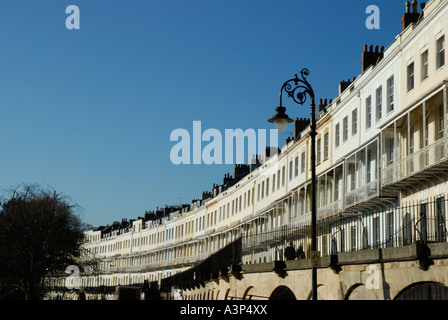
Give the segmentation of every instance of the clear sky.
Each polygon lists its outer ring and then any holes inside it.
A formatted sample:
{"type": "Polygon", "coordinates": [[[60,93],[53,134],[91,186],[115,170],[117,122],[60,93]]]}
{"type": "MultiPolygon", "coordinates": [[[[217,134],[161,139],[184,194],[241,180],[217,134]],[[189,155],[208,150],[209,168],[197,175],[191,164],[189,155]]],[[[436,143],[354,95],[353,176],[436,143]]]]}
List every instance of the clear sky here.
{"type": "MultiPolygon", "coordinates": [[[[1,0],[0,9],[0,187],[2,191],[20,184],[43,184],[65,194],[82,207],[81,215],[84,221],[95,226],[109,224],[116,220],[136,217],[165,204],[188,203],[216,183],[221,183],[224,174],[232,170],[232,165],[172,165],[169,152],[176,143],[169,140],[171,132],[180,127],[192,132],[193,120],[202,121],[202,129],[272,129],[266,120],[274,114],[281,85],[306,66],[310,71],[309,79],[318,98],[334,99],[338,92],[338,84],[341,80],[359,76],[361,72],[361,55],[364,44],[388,46],[401,31],[400,19],[405,9],[404,0],[339,0],[335,1],[271,0],[31,0],[1,0]],[[68,30],[65,25],[68,5],[77,5],[80,11],[80,30],[68,30]],[[377,5],[380,10],[380,30],[370,30],[365,27],[368,5],[377,5]]],[[[300,108],[291,101],[284,101],[289,117],[309,117],[309,106],[300,108]]],[[[280,137],[282,145],[291,127],[280,137]]]]}

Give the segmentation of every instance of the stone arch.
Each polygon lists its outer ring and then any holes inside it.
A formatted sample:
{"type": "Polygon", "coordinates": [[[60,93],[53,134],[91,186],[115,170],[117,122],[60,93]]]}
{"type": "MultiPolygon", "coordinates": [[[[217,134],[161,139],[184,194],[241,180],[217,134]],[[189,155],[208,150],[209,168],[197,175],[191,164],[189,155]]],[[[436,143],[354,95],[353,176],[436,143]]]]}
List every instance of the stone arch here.
{"type": "Polygon", "coordinates": [[[363,285],[362,283],[356,283],[352,285],[347,291],[345,295],[344,300],[349,300],[350,296],[354,290],[355,290],[359,287],[363,285]]]}
{"type": "MultiPolygon", "coordinates": [[[[312,298],[312,288],[309,292],[307,299],[307,300],[311,300],[312,298]]],[[[322,284],[318,284],[317,287],[318,288],[322,286],[322,284]]],[[[319,295],[319,291],[318,289],[318,293],[319,295]]],[[[318,294],[318,298],[319,300],[319,296],[318,294]]]]}
{"type": "Polygon", "coordinates": [[[448,300],[448,287],[440,282],[426,281],[422,281],[411,284],[404,288],[395,296],[394,300],[448,300]]]}
{"type": "Polygon", "coordinates": [[[254,288],[253,286],[249,286],[245,291],[243,295],[242,300],[251,300],[252,296],[248,294],[250,290],[254,288]]]}
{"type": "MultiPolygon", "coordinates": [[[[322,284],[318,284],[318,292],[317,296],[318,300],[340,300],[340,297],[339,290],[332,285],[322,284]]],[[[308,299],[312,299],[312,290],[309,295],[308,299]]]]}
{"type": "Polygon", "coordinates": [[[283,285],[279,285],[281,286],[276,287],[269,297],[269,300],[297,300],[296,297],[293,292],[289,287],[283,285]]]}
{"type": "Polygon", "coordinates": [[[378,300],[378,298],[371,289],[369,289],[362,283],[355,283],[348,289],[346,295],[345,294],[344,300],[378,300]]]}

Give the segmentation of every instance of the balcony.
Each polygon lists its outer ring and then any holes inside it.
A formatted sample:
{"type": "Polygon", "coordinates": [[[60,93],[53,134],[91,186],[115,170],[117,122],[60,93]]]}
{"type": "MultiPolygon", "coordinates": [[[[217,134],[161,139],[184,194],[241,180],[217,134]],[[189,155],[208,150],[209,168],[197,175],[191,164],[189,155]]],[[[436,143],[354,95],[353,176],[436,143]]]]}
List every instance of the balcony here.
{"type": "Polygon", "coordinates": [[[345,208],[347,208],[368,200],[369,200],[375,197],[378,197],[379,194],[378,189],[378,180],[375,180],[355,189],[349,192],[345,195],[345,208]]]}
{"type": "Polygon", "coordinates": [[[382,186],[385,190],[389,190],[406,188],[412,185],[428,178],[432,178],[436,177],[441,173],[446,173],[448,168],[448,158],[447,154],[448,148],[448,139],[443,138],[423,148],[404,158],[395,162],[382,170],[382,186]]]}
{"type": "Polygon", "coordinates": [[[319,220],[324,219],[331,216],[339,213],[343,211],[344,209],[344,204],[342,199],[340,199],[332,202],[317,209],[317,219],[319,220]]]}

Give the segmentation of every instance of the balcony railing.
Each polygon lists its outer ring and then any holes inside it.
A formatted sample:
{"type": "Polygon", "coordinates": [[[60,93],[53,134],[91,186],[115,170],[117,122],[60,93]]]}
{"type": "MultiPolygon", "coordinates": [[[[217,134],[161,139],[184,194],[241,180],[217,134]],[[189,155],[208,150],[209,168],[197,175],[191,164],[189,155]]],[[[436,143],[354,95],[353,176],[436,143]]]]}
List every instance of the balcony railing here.
{"type": "Polygon", "coordinates": [[[437,165],[448,160],[447,154],[448,148],[447,139],[443,138],[432,144],[423,148],[404,158],[394,162],[394,163],[387,167],[382,172],[382,186],[386,186],[391,185],[399,181],[403,180],[424,170],[437,165]]]}
{"type": "Polygon", "coordinates": [[[323,219],[343,211],[344,207],[343,199],[339,199],[317,209],[317,218],[318,220],[323,219]]]}
{"type": "Polygon", "coordinates": [[[378,180],[374,180],[374,181],[368,183],[347,193],[345,196],[345,208],[349,207],[368,200],[379,195],[378,188],[378,180]]]}
{"type": "MultiPolygon", "coordinates": [[[[318,246],[322,256],[343,252],[369,249],[406,246],[415,243],[444,242],[448,240],[446,207],[448,209],[448,201],[442,197],[437,199],[430,199],[426,202],[399,207],[392,205],[381,212],[372,212],[345,217],[339,216],[319,221],[317,225],[318,246]]],[[[277,252],[282,252],[289,242],[293,242],[296,248],[301,244],[306,251],[311,241],[311,223],[304,223],[295,225],[289,225],[254,235],[242,237],[242,251],[245,256],[244,261],[256,262],[259,256],[265,257],[267,261],[275,261],[277,252]]]]}

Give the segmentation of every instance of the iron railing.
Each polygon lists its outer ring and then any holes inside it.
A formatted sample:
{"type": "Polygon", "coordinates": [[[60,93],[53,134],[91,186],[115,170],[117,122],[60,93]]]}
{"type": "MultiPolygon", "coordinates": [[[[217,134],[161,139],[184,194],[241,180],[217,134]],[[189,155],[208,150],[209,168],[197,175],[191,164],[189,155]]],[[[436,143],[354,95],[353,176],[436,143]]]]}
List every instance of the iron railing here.
{"type": "Polygon", "coordinates": [[[384,186],[389,185],[409,177],[412,175],[438,164],[443,161],[447,161],[448,157],[446,152],[448,149],[448,139],[443,138],[401,159],[399,159],[392,164],[386,167],[382,172],[382,185],[384,186]]]}
{"type": "MultiPolygon", "coordinates": [[[[447,221],[446,212],[447,200],[442,197],[398,207],[390,206],[379,212],[368,212],[356,214],[352,213],[343,213],[334,217],[317,222],[318,249],[323,256],[344,252],[380,248],[405,246],[414,243],[447,242],[448,237],[446,225],[447,221]]],[[[287,225],[274,229],[254,234],[243,236],[242,241],[243,263],[267,262],[284,259],[283,251],[291,241],[296,248],[301,245],[308,257],[310,253],[311,235],[311,223],[301,223],[293,225],[287,225]]]]}

